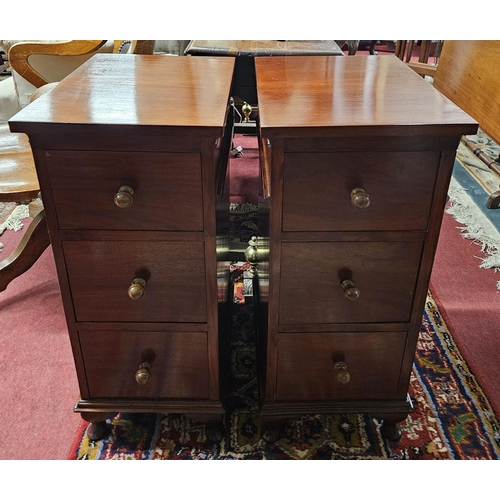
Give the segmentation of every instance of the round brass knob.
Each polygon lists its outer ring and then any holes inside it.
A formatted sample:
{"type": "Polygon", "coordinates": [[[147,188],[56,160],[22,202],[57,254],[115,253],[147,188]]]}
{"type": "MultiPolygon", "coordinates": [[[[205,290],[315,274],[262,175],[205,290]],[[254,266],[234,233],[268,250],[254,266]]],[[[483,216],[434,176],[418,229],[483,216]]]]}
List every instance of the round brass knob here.
{"type": "Polygon", "coordinates": [[[142,298],[145,294],[146,285],[146,281],[143,279],[139,278],[135,278],[132,282],[128,289],[128,293],[129,297],[133,300],[138,300],[142,298]]]}
{"type": "Polygon", "coordinates": [[[249,242],[249,245],[244,252],[246,260],[250,265],[249,275],[252,277],[256,275],[257,271],[258,258],[258,254],[257,237],[253,235],[249,242]]]}
{"type": "Polygon", "coordinates": [[[245,102],[244,102],[242,106],[242,111],[244,115],[244,122],[247,123],[250,121],[249,118],[253,110],[252,107],[249,103],[245,102]]]}
{"type": "Polygon", "coordinates": [[[336,373],[335,378],[338,382],[342,384],[346,384],[350,382],[350,375],[347,369],[347,364],[344,362],[336,362],[334,365],[334,369],[336,373]]]}
{"type": "Polygon", "coordinates": [[[133,202],[133,198],[134,190],[129,186],[121,186],[117,192],[114,197],[114,203],[120,208],[127,208],[131,206],[133,202]]]}
{"type": "Polygon", "coordinates": [[[138,371],[136,372],[135,377],[136,382],[141,385],[147,384],[150,380],[151,379],[151,375],[150,371],[151,367],[150,363],[146,362],[142,362],[144,363],[141,363],[138,371]]]}
{"type": "Polygon", "coordinates": [[[353,206],[360,209],[367,208],[370,204],[370,196],[364,189],[360,188],[356,188],[351,191],[351,202],[353,206]]]}
{"type": "Polygon", "coordinates": [[[359,289],[355,287],[355,285],[354,281],[350,280],[345,280],[341,282],[341,286],[344,292],[344,297],[348,300],[353,301],[358,299],[360,295],[360,291],[359,289]]]}

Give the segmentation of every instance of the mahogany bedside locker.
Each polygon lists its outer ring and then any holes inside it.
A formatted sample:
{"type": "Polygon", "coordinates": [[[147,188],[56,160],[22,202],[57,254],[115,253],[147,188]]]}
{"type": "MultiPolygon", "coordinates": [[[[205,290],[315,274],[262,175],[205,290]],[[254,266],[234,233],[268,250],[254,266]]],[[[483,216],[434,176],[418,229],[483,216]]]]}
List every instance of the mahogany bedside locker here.
{"type": "Polygon", "coordinates": [[[259,58],[255,60],[259,110],[263,198],[260,208],[259,235],[247,252],[256,275],[254,285],[261,366],[262,414],[267,421],[268,439],[277,438],[273,419],[320,413],[368,413],[383,420],[383,431],[387,438],[399,439],[401,431],[398,425],[413,409],[407,393],[448,187],[460,136],[477,132],[477,123],[399,60],[390,56],[318,57],[285,57],[259,58]]]}
{"type": "Polygon", "coordinates": [[[118,412],[184,413],[215,424],[207,426],[207,435],[218,440],[223,409],[221,387],[224,365],[220,352],[226,339],[232,294],[229,276],[229,196],[227,164],[232,134],[230,95],[234,58],[172,57],[98,54],[10,120],[11,130],[28,134],[34,153],[81,394],[75,408],[90,425],[87,433],[92,440],[104,436],[106,420],[118,412]]]}

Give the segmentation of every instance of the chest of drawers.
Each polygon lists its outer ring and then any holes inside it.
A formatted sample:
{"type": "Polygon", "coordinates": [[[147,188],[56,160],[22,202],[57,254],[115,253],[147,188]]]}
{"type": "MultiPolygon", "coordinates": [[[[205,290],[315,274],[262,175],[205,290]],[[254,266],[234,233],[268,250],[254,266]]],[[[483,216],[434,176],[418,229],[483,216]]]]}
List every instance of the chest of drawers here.
{"type": "Polygon", "coordinates": [[[413,410],[407,391],[449,182],[460,135],[475,133],[478,124],[395,57],[359,56],[353,57],[308,57],[258,58],[256,66],[263,189],[260,205],[259,235],[253,253],[256,275],[254,280],[260,345],[262,412],[267,419],[318,413],[368,413],[383,420],[384,435],[395,440],[401,436],[398,424],[413,410]]]}
{"type": "Polygon", "coordinates": [[[89,435],[95,439],[103,434],[106,419],[119,411],[185,413],[207,421],[218,420],[223,413],[221,382],[224,365],[220,355],[230,312],[231,291],[228,258],[229,230],[228,157],[231,141],[232,116],[229,103],[234,59],[114,55],[97,55],[58,85],[14,117],[10,128],[29,135],[33,150],[43,198],[81,394],[75,408],[90,424],[89,435]]]}

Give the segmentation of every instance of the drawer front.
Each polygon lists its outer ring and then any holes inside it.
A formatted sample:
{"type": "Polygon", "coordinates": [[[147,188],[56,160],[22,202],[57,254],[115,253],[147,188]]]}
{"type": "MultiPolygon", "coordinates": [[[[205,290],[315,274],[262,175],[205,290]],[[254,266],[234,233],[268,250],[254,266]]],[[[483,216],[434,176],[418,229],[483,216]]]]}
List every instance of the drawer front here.
{"type": "Polygon", "coordinates": [[[283,231],[290,231],[423,230],[427,228],[434,187],[440,155],[439,151],[425,152],[386,152],[290,153],[285,155],[283,203],[283,231]],[[355,200],[351,200],[351,192],[356,189],[362,189],[355,200]],[[355,204],[363,205],[369,197],[369,205],[359,209],[355,204]]]}
{"type": "Polygon", "coordinates": [[[393,399],[396,395],[401,364],[406,341],[406,332],[344,332],[340,333],[304,333],[280,334],[278,339],[277,390],[277,400],[282,401],[346,400],[379,399],[393,399]]]}
{"type": "MultiPolygon", "coordinates": [[[[124,322],[206,322],[207,316],[204,247],[203,242],[174,242],[156,241],[152,242],[130,241],[63,241],[63,248],[77,321],[124,322]],[[139,299],[130,299],[129,290],[135,277],[145,279],[145,294],[139,299]]],[[[135,291],[140,291],[136,284],[135,291]]]]}
{"type": "Polygon", "coordinates": [[[192,153],[119,152],[47,151],[46,162],[50,176],[59,227],[63,229],[109,229],[203,231],[203,208],[201,162],[200,155],[192,153]],[[127,187],[132,188],[132,194],[121,194],[123,206],[132,201],[131,205],[121,208],[115,202],[115,195],[127,187]]]}
{"type": "Polygon", "coordinates": [[[208,344],[206,332],[142,332],[86,331],[80,333],[80,340],[89,390],[90,398],[209,398],[208,344]],[[144,365],[138,378],[146,383],[141,384],[137,382],[136,375],[141,368],[141,364],[147,362],[150,366],[144,365]]]}
{"type": "Polygon", "coordinates": [[[405,322],[409,320],[423,244],[420,240],[408,242],[318,242],[282,243],[279,315],[279,323],[284,324],[342,323],[385,322],[405,322]],[[356,289],[360,295],[355,298],[356,289]]]}

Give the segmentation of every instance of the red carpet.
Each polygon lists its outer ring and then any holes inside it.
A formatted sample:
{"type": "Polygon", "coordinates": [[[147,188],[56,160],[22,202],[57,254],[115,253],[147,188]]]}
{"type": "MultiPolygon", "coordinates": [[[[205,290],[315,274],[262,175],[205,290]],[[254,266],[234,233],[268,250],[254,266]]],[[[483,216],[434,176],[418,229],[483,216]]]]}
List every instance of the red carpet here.
{"type": "Polygon", "coordinates": [[[230,185],[230,196],[231,202],[240,204],[251,203],[257,205],[260,185],[259,155],[256,136],[245,136],[238,134],[233,140],[234,147],[241,146],[243,149],[243,156],[230,159],[231,178],[230,185]]]}
{"type": "MultiPolygon", "coordinates": [[[[19,460],[66,459],[75,433],[82,419],[72,411],[79,392],[55,270],[51,248],[48,248],[31,270],[9,284],[6,290],[0,293],[0,363],[2,375],[2,393],[0,419],[0,460],[19,460]]],[[[6,257],[22,236],[21,232],[6,231],[0,238],[4,245],[0,258],[6,257]]],[[[28,226],[26,218],[24,228],[28,226]]]]}
{"type": "Polygon", "coordinates": [[[481,254],[481,247],[463,238],[457,227],[459,225],[451,215],[445,213],[431,280],[431,287],[448,325],[453,332],[454,339],[489,399],[497,415],[500,415],[500,375],[499,368],[500,346],[500,292],[496,285],[500,278],[500,273],[495,273],[493,269],[480,269],[477,256],[481,254]]]}

